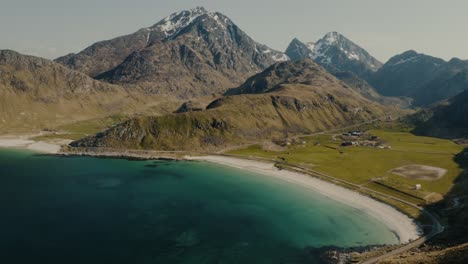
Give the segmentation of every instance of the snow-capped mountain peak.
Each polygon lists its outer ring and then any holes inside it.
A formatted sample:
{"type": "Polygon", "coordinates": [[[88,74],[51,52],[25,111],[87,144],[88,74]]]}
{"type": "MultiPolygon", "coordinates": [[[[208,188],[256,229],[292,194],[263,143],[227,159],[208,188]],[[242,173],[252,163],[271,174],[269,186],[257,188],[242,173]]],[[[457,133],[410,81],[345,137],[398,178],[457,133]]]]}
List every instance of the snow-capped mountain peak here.
{"type": "Polygon", "coordinates": [[[321,39],[314,45],[313,54],[313,60],[325,55],[331,47],[335,47],[345,54],[347,58],[351,60],[355,60],[359,61],[363,56],[360,56],[360,50],[361,48],[342,35],[336,32],[329,32],[321,39]]]}
{"type": "Polygon", "coordinates": [[[197,7],[195,8],[174,13],[165,18],[153,26],[147,29],[153,31],[157,30],[163,32],[167,38],[175,35],[183,29],[191,24],[195,20],[199,17],[203,15],[208,15],[214,18],[218,18],[216,14],[208,12],[205,8],[201,7],[197,7]]]}
{"type": "MultiPolygon", "coordinates": [[[[162,37],[163,40],[169,40],[177,38],[180,34],[184,33],[186,29],[197,23],[197,27],[202,29],[202,30],[197,37],[204,38],[210,38],[207,36],[211,34],[211,38],[215,40],[224,40],[223,46],[232,45],[235,40],[236,36],[232,35],[235,31],[228,30],[228,28],[238,28],[229,18],[218,12],[214,13],[208,11],[202,7],[198,7],[196,8],[174,13],[160,21],[152,27],[148,28],[147,42],[150,43],[153,38],[151,34],[154,33],[162,37]]],[[[260,56],[269,56],[273,62],[280,62],[289,60],[288,56],[281,52],[271,49],[264,45],[256,43],[254,51],[260,56]]]]}
{"type": "Polygon", "coordinates": [[[332,44],[336,42],[337,42],[341,35],[336,32],[330,32],[326,34],[322,40],[328,43],[328,44],[332,44]]]}
{"type": "Polygon", "coordinates": [[[293,59],[297,59],[310,58],[331,72],[350,71],[361,77],[368,76],[370,72],[376,72],[383,64],[373,57],[365,50],[342,35],[336,32],[329,32],[316,42],[303,43],[296,39],[292,41],[286,52],[287,55],[293,59]]]}

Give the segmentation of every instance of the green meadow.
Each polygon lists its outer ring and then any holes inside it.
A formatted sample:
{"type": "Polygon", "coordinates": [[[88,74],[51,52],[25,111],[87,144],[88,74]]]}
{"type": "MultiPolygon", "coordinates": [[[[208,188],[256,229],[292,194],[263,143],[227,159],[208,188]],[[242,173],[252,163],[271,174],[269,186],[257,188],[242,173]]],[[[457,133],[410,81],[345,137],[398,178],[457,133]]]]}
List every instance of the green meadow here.
{"type": "Polygon", "coordinates": [[[454,160],[455,156],[462,151],[463,147],[448,140],[426,137],[416,136],[408,132],[398,132],[381,129],[374,129],[366,132],[372,135],[377,136],[391,149],[383,149],[357,146],[341,147],[341,140],[334,140],[333,134],[326,134],[301,138],[297,144],[292,144],[282,151],[273,151],[265,150],[259,145],[255,145],[242,149],[229,152],[230,155],[249,156],[271,159],[288,164],[297,165],[377,191],[394,196],[409,202],[419,204],[431,203],[431,199],[439,199],[451,189],[455,180],[462,171],[459,164],[454,160]],[[415,180],[392,174],[389,170],[410,164],[424,165],[442,168],[447,170],[446,174],[438,180],[415,180]],[[421,184],[422,188],[418,191],[414,188],[416,184],[421,184]]]}

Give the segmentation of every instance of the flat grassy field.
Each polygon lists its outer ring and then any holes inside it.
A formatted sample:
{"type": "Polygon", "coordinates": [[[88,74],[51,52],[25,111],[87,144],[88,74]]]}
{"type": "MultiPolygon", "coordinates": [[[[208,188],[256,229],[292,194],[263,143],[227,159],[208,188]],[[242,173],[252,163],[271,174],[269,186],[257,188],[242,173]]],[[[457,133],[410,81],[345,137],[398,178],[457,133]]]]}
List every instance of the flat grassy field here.
{"type": "Polygon", "coordinates": [[[298,144],[292,144],[283,151],[264,151],[260,145],[255,145],[247,148],[232,151],[226,154],[245,156],[252,156],[273,159],[304,167],[378,191],[395,196],[412,203],[424,202],[423,196],[427,194],[433,197],[434,193],[442,195],[446,194],[452,186],[454,181],[462,171],[459,165],[454,159],[456,154],[462,152],[463,147],[448,140],[417,136],[407,132],[398,132],[380,129],[366,131],[371,135],[378,136],[391,149],[382,149],[358,146],[340,147],[341,140],[334,140],[333,135],[329,134],[301,138],[298,144]],[[388,172],[395,168],[411,164],[425,165],[443,168],[447,170],[447,174],[438,180],[413,180],[388,172]],[[422,184],[422,189],[416,192],[414,188],[416,184],[422,184]],[[383,185],[377,184],[371,179],[379,178],[383,185]],[[387,181],[389,187],[384,186],[387,181]],[[401,190],[401,192],[394,190],[395,188],[401,190]]]}

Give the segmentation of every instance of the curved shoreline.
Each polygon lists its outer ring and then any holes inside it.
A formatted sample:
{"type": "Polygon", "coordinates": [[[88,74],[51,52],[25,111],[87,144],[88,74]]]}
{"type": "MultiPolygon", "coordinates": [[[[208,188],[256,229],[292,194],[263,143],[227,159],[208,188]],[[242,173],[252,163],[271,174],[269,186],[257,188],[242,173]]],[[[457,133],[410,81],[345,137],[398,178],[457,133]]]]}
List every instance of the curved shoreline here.
{"type": "MultiPolygon", "coordinates": [[[[409,217],[391,206],[344,187],[301,173],[288,170],[281,170],[275,167],[273,163],[225,156],[209,155],[204,156],[184,156],[183,160],[189,160],[209,162],[232,167],[264,175],[273,177],[293,183],[317,192],[329,198],[357,209],[375,218],[386,226],[397,235],[400,243],[404,244],[417,239],[422,235],[421,228],[409,217]]],[[[110,152],[95,153],[91,152],[69,153],[60,151],[61,145],[32,140],[26,137],[0,137],[0,147],[26,149],[43,153],[59,155],[75,155],[82,156],[113,157],[117,158],[128,157],[146,159],[155,159],[156,157],[152,155],[140,155],[137,153],[126,153],[122,150],[108,153],[110,152]]]]}
{"type": "Polygon", "coordinates": [[[308,175],[287,170],[280,170],[275,167],[273,163],[269,163],[225,156],[186,156],[186,160],[195,160],[215,163],[269,176],[297,184],[317,192],[334,200],[357,209],[375,218],[386,226],[398,236],[399,241],[403,244],[418,239],[422,234],[421,228],[409,217],[389,205],[383,203],[354,191],[313,177],[308,175]]]}

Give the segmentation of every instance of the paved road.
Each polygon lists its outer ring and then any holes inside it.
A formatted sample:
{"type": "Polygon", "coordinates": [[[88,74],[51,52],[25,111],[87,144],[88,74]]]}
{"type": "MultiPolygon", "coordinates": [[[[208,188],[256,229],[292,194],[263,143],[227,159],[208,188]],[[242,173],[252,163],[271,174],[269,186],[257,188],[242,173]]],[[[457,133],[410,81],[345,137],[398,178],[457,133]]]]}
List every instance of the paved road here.
{"type": "Polygon", "coordinates": [[[389,257],[400,254],[415,248],[419,247],[432,238],[437,235],[443,232],[444,228],[433,214],[426,210],[423,210],[423,213],[427,215],[431,219],[433,223],[431,232],[416,240],[412,242],[394,250],[379,256],[374,257],[364,261],[360,262],[360,264],[372,264],[389,257]]]}

